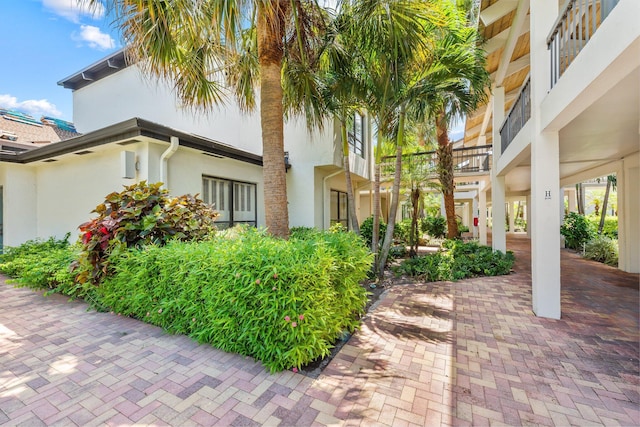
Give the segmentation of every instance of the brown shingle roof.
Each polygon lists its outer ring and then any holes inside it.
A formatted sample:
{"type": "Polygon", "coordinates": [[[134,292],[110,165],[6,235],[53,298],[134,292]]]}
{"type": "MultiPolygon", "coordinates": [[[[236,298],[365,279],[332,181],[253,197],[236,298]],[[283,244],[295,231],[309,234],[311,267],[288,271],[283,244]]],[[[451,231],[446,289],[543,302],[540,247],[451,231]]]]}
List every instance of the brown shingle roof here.
{"type": "Polygon", "coordinates": [[[39,121],[21,113],[9,110],[0,109],[0,147],[3,143],[8,146],[17,147],[23,146],[27,149],[34,148],[51,143],[57,142],[79,136],[79,133],[58,127],[55,123],[39,121]]]}

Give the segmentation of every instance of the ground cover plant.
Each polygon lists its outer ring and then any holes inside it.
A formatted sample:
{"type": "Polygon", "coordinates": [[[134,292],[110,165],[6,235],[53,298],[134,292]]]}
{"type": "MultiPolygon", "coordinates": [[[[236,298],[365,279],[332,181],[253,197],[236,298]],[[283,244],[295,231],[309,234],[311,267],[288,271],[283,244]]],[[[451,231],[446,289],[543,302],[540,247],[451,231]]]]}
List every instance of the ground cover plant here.
{"type": "Polygon", "coordinates": [[[593,239],[585,243],[584,248],[583,257],[616,267],[618,266],[618,241],[605,236],[598,236],[593,239]]]}
{"type": "Polygon", "coordinates": [[[509,274],[515,260],[513,253],[509,250],[505,253],[498,251],[493,251],[491,247],[480,245],[476,242],[463,242],[459,240],[446,240],[442,246],[443,250],[407,259],[402,262],[395,270],[396,274],[404,274],[420,278],[427,281],[459,280],[471,277],[484,276],[492,276],[509,274]]]}
{"type": "Polygon", "coordinates": [[[0,255],[0,272],[14,278],[8,282],[21,287],[30,287],[38,289],[45,289],[49,292],[57,292],[67,295],[74,295],[76,286],[74,279],[74,275],[69,268],[72,262],[78,257],[80,247],[69,245],[69,233],[63,239],[57,239],[52,237],[47,240],[30,240],[17,247],[6,247],[4,253],[0,255]]]}

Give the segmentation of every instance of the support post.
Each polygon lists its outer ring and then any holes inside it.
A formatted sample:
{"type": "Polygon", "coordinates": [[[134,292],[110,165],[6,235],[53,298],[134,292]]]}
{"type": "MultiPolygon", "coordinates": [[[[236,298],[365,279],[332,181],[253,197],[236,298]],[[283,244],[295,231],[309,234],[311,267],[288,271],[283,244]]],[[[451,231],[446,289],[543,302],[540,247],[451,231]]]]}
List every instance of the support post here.
{"type": "Polygon", "coordinates": [[[541,105],[550,87],[550,58],[546,43],[546,37],[557,16],[557,0],[538,0],[530,3],[531,84],[532,119],[531,152],[531,221],[532,303],[534,313],[538,316],[559,319],[561,315],[560,254],[560,212],[558,208],[562,194],[559,184],[559,132],[544,132],[541,123],[541,105]]]}
{"type": "Polygon", "coordinates": [[[494,89],[493,98],[493,165],[491,177],[492,177],[492,246],[494,250],[499,250],[506,253],[505,194],[506,192],[504,176],[497,176],[497,166],[501,151],[501,142],[500,129],[504,120],[505,114],[504,108],[505,100],[505,92],[503,86],[494,89]]]}

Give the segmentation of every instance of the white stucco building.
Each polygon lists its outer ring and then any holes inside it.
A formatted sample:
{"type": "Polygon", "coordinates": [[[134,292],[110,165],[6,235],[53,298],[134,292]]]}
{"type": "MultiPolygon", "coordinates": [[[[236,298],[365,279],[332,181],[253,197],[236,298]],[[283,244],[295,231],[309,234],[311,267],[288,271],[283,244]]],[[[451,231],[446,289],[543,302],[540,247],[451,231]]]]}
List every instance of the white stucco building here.
{"type": "MultiPolygon", "coordinates": [[[[493,144],[493,167],[490,176],[477,196],[478,213],[482,225],[489,205],[493,216],[492,243],[495,249],[506,249],[505,210],[497,207],[517,200],[526,201],[532,250],[532,303],[534,312],[540,316],[555,318],[561,317],[560,296],[560,236],[558,232],[563,219],[565,190],[570,190],[577,183],[609,174],[616,174],[618,183],[620,270],[640,273],[640,24],[640,3],[636,0],[482,0],[480,8],[480,28],[487,40],[487,66],[492,78],[492,94],[488,103],[467,119],[464,146],[493,144]]],[[[487,239],[483,229],[479,239],[487,239]]]]}
{"type": "MultiPolygon", "coordinates": [[[[77,226],[88,219],[91,211],[109,192],[122,190],[122,186],[141,181],[155,182],[162,181],[172,194],[199,193],[220,212],[219,228],[242,222],[264,227],[264,202],[262,168],[262,146],[259,113],[244,115],[233,101],[208,113],[182,108],[168,84],[144,78],[137,66],[125,64],[124,52],[119,51],[59,82],[73,91],[74,123],[81,136],[53,144],[41,149],[0,154],[0,184],[4,206],[2,218],[5,245],[16,245],[30,238],[75,234],[77,226]]],[[[328,121],[324,131],[309,131],[301,120],[292,120],[285,124],[285,149],[288,155],[287,182],[290,225],[324,228],[335,222],[347,223],[346,190],[338,125],[328,121]]],[[[370,126],[366,117],[358,116],[351,134],[350,165],[355,188],[360,189],[369,185],[372,167],[371,162],[370,126]]]]}

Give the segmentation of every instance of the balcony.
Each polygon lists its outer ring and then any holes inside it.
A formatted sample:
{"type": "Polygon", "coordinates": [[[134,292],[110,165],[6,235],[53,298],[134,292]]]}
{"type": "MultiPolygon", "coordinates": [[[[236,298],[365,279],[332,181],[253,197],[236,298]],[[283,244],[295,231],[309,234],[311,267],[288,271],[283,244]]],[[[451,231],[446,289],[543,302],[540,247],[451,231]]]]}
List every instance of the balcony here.
{"type": "MultiPolygon", "coordinates": [[[[485,145],[483,146],[466,147],[453,149],[454,176],[464,176],[485,175],[489,173],[492,161],[492,145],[485,145]]],[[[403,155],[403,168],[410,174],[418,179],[433,179],[437,178],[437,172],[438,160],[436,151],[430,151],[403,155]]],[[[381,169],[381,181],[389,181],[393,179],[395,174],[395,156],[387,156],[382,158],[381,169]]]]}
{"type": "Polygon", "coordinates": [[[518,133],[524,126],[531,117],[531,102],[530,79],[528,78],[523,85],[517,98],[508,113],[504,121],[500,130],[501,142],[501,153],[504,153],[506,149],[518,133]]]}
{"type": "Polygon", "coordinates": [[[551,55],[551,89],[555,85],[564,72],[593,36],[604,20],[617,4],[619,0],[567,0],[552,30],[547,39],[547,45],[551,55]]]}

